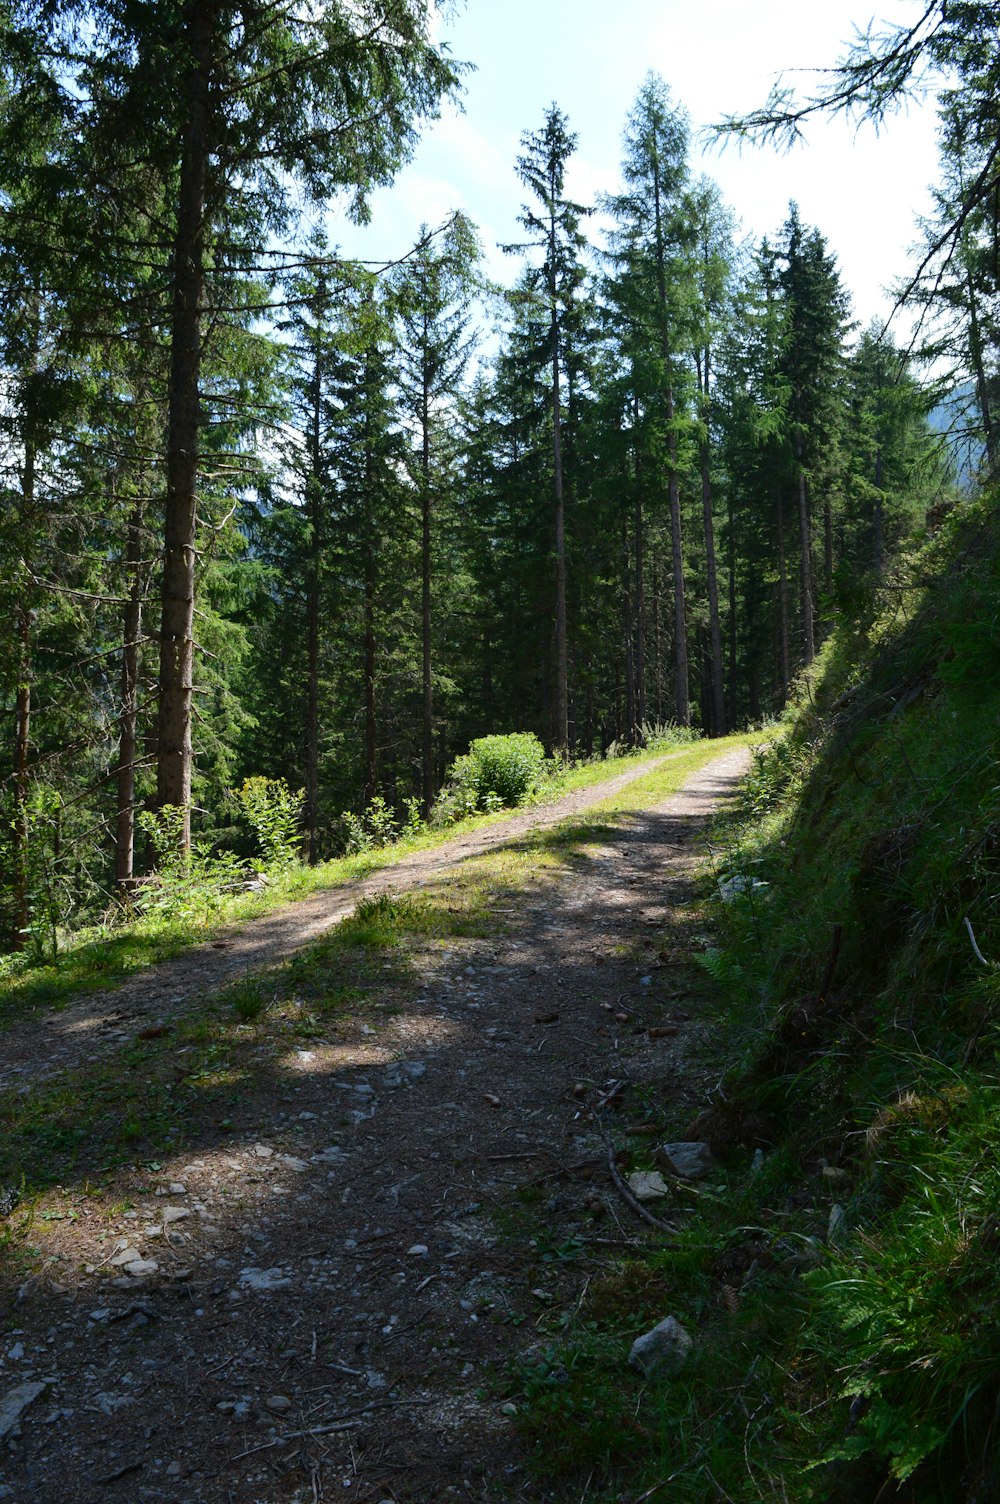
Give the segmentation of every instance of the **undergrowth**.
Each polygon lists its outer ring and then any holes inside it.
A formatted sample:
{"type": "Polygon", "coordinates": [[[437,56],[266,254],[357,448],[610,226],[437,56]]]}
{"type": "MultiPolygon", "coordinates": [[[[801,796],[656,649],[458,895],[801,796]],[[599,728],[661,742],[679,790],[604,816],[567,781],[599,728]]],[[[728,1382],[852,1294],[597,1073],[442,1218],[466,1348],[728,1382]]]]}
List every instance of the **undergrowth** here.
{"type": "Polygon", "coordinates": [[[959,516],[886,586],[868,621],[836,633],[826,645],[786,726],[756,753],[739,808],[715,828],[704,896],[716,937],[701,961],[716,997],[705,1059],[718,1081],[697,1120],[671,1124],[673,1136],[708,1139],[722,1166],[671,1247],[656,1242],[606,1275],[571,1334],[517,1381],[517,1392],[552,1498],[620,1499],[829,1501],[833,1504],[985,1504],[1000,1497],[1000,786],[1000,534],[989,499],[959,516]],[[695,1336],[694,1351],[680,1379],[644,1383],[624,1369],[622,1344],[670,1312],[695,1336]]]}

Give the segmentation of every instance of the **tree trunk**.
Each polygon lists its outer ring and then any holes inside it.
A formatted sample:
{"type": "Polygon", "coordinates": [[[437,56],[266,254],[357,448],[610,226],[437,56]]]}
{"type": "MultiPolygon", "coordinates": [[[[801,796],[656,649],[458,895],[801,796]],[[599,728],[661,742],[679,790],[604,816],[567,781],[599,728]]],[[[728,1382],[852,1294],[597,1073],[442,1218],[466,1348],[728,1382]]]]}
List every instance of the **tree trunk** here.
{"type": "Polygon", "coordinates": [[[116,883],[121,895],[126,896],[134,884],[135,772],[137,751],[138,673],[143,601],[142,564],[142,528],[144,513],[143,500],[136,499],[127,526],[125,561],[129,584],[129,595],[122,614],[121,702],[119,718],[119,763],[117,773],[116,849],[116,883]]]}
{"type": "Polygon", "coordinates": [[[307,858],[311,866],[318,862],[319,728],[320,660],[321,653],[320,604],[323,545],[321,429],[322,407],[322,361],[320,343],[317,337],[312,382],[312,405],[309,441],[309,471],[306,484],[310,533],[307,575],[307,696],[305,733],[307,858]]]}
{"type": "Polygon", "coordinates": [[[979,404],[988,464],[991,471],[995,468],[997,458],[996,441],[989,396],[989,389],[984,363],[982,334],[979,321],[977,299],[971,269],[967,268],[966,272],[969,303],[969,340],[976,381],[977,399],[979,404]]]}
{"type": "Polygon", "coordinates": [[[791,676],[791,666],[789,620],[789,605],[785,529],[783,497],[779,486],[776,499],[779,567],[779,598],[781,675],[780,696],[782,704],[786,699],[791,676]]]}
{"type": "Polygon", "coordinates": [[[737,569],[735,523],[731,492],[727,504],[728,601],[728,628],[729,726],[737,725],[739,703],[738,694],[738,639],[737,616],[737,569]]]}
{"type": "Polygon", "coordinates": [[[171,360],[166,467],[167,476],[158,709],[158,804],[178,806],[184,811],[182,844],[189,849],[192,768],[193,624],[195,584],[195,544],[199,447],[200,389],[205,291],[205,213],[209,144],[209,84],[217,6],[204,0],[191,8],[188,26],[193,63],[188,89],[173,256],[173,290],[171,324],[171,360]]]}
{"type": "Polygon", "coordinates": [[[811,550],[811,531],[806,480],[801,453],[801,438],[797,437],[795,442],[800,540],[800,579],[804,661],[807,667],[813,662],[815,655],[811,550]]]}
{"type": "Polygon", "coordinates": [[[557,750],[565,757],[569,751],[568,675],[566,580],[564,489],[561,437],[559,337],[556,311],[553,304],[551,329],[553,444],[555,519],[556,608],[555,619],[556,685],[556,715],[555,738],[557,750]]]}
{"type": "MultiPolygon", "coordinates": [[[[431,622],[431,499],[430,476],[430,395],[429,374],[425,358],[422,374],[421,414],[422,436],[421,471],[421,524],[422,636],[422,716],[423,728],[422,767],[422,811],[425,819],[429,816],[435,792],[433,745],[433,700],[431,622]]],[[[427,343],[426,318],[425,313],[425,352],[427,343]]]]}
{"type": "Polygon", "coordinates": [[[882,488],[883,478],[883,455],[880,443],[876,451],[874,516],[873,520],[874,532],[874,567],[877,575],[883,575],[885,560],[884,535],[884,514],[882,488]]]}
{"type": "Polygon", "coordinates": [[[671,352],[666,284],[665,244],[658,166],[654,182],[654,199],[658,298],[660,306],[661,338],[661,357],[663,361],[665,386],[662,394],[668,434],[668,491],[671,526],[672,568],[674,599],[675,699],[676,716],[680,725],[690,725],[689,678],[680,500],[679,495],[677,444],[674,428],[675,407],[671,371],[671,352]]]}
{"type": "MultiPolygon", "coordinates": [[[[645,692],[644,551],[644,517],[641,486],[642,480],[642,468],[637,436],[635,463],[634,552],[635,657],[634,662],[635,690],[635,715],[639,733],[638,740],[641,745],[644,740],[643,728],[646,720],[645,692]]],[[[634,416],[637,434],[638,430],[638,404],[636,403],[634,416]]]]}
{"type": "Polygon", "coordinates": [[[723,657],[712,503],[708,441],[701,443],[701,471],[708,593],[711,664],[711,681],[712,735],[719,736],[725,735],[725,717],[723,671],[723,657]]]}
{"type": "Polygon", "coordinates": [[[625,738],[630,748],[637,745],[635,673],[632,610],[630,582],[630,543],[628,532],[627,514],[623,508],[622,519],[623,614],[623,626],[625,654],[625,738]]]}

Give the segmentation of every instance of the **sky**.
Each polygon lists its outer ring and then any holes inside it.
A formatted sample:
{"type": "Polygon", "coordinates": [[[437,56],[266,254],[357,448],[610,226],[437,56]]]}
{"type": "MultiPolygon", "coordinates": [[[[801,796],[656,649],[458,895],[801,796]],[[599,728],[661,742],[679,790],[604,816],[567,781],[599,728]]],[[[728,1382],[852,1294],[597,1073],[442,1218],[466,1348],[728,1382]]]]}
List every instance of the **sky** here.
{"type": "Polygon", "coordinates": [[[516,217],[525,195],[513,169],[523,131],[539,129],[549,103],[557,102],[580,139],[566,180],[569,194],[585,204],[616,188],[623,124],[647,70],[659,72],[691,117],[696,143],[691,166],[716,179],[745,236],[775,235],[786,217],[789,199],[797,200],[804,221],[819,228],[835,255],[861,325],[887,317],[893,303],[885,290],[906,273],[918,214],[928,212],[937,165],[933,100],[911,106],[876,134],[872,126],[818,119],[807,126],[807,142],[789,151],[702,141],[700,127],[763,104],[778,74],[808,92],[816,80],[811,73],[836,63],[857,25],[914,20],[917,0],[882,0],[876,11],[861,0],[575,0],[467,0],[452,18],[439,21],[438,36],[457,59],[470,63],[461,110],[449,106],[440,120],[426,127],[412,162],[373,201],[373,222],[363,230],[334,221],[333,236],[347,254],[372,259],[397,257],[415,240],[421,223],[437,224],[455,209],[464,209],[480,227],[490,273],[509,284],[517,273],[517,258],[502,256],[497,243],[518,240],[516,217]]]}

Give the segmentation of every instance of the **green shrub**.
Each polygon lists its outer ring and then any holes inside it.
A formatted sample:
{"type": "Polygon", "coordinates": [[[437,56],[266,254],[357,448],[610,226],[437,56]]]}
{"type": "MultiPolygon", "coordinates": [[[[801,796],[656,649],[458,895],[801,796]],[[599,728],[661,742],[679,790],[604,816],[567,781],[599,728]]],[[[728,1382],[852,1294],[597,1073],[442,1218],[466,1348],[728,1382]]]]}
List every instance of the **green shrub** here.
{"type": "Polygon", "coordinates": [[[300,826],[304,790],[291,791],[284,780],[256,776],[245,779],[235,796],[243,814],[253,829],[259,841],[266,866],[287,866],[297,859],[301,836],[300,826]]]}
{"type": "Polygon", "coordinates": [[[449,787],[445,792],[445,799],[451,794],[460,818],[467,814],[523,804],[545,779],[546,761],[543,745],[532,732],[482,737],[472,743],[468,754],[457,759],[450,772],[449,787]]]}
{"type": "MultiPolygon", "coordinates": [[[[342,814],[341,821],[344,833],[345,852],[351,856],[369,850],[380,849],[392,844],[399,836],[399,828],[393,812],[382,796],[376,795],[360,816],[348,811],[342,814]]],[[[411,832],[414,828],[414,801],[408,801],[406,831],[411,832]]]]}

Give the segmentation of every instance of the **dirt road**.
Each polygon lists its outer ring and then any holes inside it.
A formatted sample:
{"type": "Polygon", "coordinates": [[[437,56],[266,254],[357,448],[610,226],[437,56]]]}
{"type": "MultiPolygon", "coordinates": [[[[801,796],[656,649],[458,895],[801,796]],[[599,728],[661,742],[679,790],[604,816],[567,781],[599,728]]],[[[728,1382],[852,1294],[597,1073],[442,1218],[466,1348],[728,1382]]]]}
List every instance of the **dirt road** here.
{"type": "MultiPolygon", "coordinates": [[[[695,837],[746,766],[746,753],[732,752],[701,769],[678,795],[625,821],[612,841],[557,878],[538,882],[489,938],[417,942],[406,988],[342,1027],[335,1041],[290,1047],[232,1132],[200,1128],[174,1160],[116,1171],[100,1185],[68,1184],[36,1207],[34,1272],[11,1297],[0,1353],[0,1432],[5,1395],[33,1401],[0,1444],[0,1499],[67,1504],[281,1504],[544,1500],[555,1496],[533,1478],[517,1428],[518,1392],[507,1381],[512,1360],[528,1368],[587,1307],[588,1292],[611,1256],[651,1234],[615,1194],[590,1112],[612,1097],[675,1126],[697,1108],[704,1086],[690,1055],[702,1026],[673,956],[689,891],[695,837]]],[[[175,997],[266,961],[322,932],[359,895],[326,894],[246,930],[239,957],[210,950],[168,968],[175,997]]],[[[587,807],[582,795],[575,803],[528,815],[411,860],[365,884],[364,891],[457,875],[475,851],[587,807]]],[[[99,1005],[131,1028],[143,1013],[143,982],[99,1005]]],[[[69,1021],[58,1048],[74,1049],[72,1009],[51,1022],[69,1021]]],[[[114,1050],[118,1036],[103,1031],[102,1049],[114,1050]]],[[[586,791],[589,802],[608,796],[607,786],[586,791]]],[[[621,1330],[623,1366],[633,1332],[621,1330]]]]}

